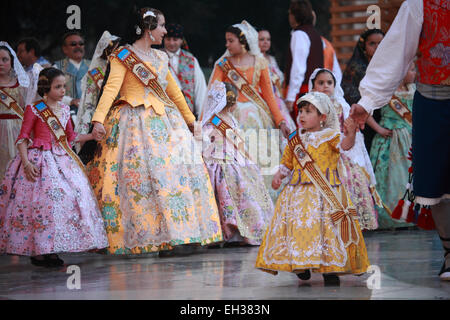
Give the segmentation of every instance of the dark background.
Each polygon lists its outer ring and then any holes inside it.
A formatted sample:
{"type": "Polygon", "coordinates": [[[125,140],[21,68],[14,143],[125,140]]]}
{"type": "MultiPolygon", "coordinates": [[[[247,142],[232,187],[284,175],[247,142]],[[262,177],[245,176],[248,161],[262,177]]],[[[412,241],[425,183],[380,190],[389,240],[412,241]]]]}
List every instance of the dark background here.
{"type": "MultiPolygon", "coordinates": [[[[288,11],[290,0],[156,0],[152,1],[108,0],[71,0],[67,1],[45,0],[41,1],[31,0],[7,0],[0,3],[0,39],[9,42],[14,49],[18,40],[24,37],[33,36],[39,40],[43,49],[43,54],[52,61],[62,58],[61,45],[61,36],[67,31],[66,22],[70,14],[66,13],[67,7],[74,4],[79,6],[81,10],[81,32],[86,38],[86,58],[90,59],[94,51],[96,44],[104,30],[108,30],[113,34],[121,36],[128,23],[128,17],[134,4],[140,7],[151,7],[159,9],[164,13],[167,23],[173,22],[182,24],[185,29],[185,35],[191,51],[198,59],[202,67],[209,68],[225,52],[225,29],[232,24],[239,23],[245,19],[256,28],[266,28],[272,33],[272,52],[277,58],[282,69],[284,65],[284,60],[289,44],[290,27],[288,21],[288,11]]],[[[329,38],[330,27],[329,23],[330,15],[328,10],[330,5],[329,0],[310,0],[317,15],[317,29],[324,36],[329,38]]]]}

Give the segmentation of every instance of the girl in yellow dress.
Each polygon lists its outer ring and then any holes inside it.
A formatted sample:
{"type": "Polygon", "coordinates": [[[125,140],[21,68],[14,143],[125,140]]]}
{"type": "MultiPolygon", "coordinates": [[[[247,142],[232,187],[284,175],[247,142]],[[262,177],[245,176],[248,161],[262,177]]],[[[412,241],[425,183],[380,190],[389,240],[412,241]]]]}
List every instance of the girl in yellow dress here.
{"type": "Polygon", "coordinates": [[[108,254],[137,254],[172,249],[175,245],[192,244],[208,244],[223,241],[218,210],[206,167],[201,157],[201,148],[193,148],[193,136],[191,132],[195,119],[168,68],[168,55],[150,47],[161,43],[166,32],[164,15],[156,9],[144,8],[137,13],[135,24],[135,39],[130,40],[131,45],[118,48],[110,58],[110,71],[99,102],[92,119],[94,125],[93,132],[105,135],[105,139],[99,143],[93,159],[88,165],[89,178],[98,199],[110,245],[108,254]],[[121,99],[113,103],[119,92],[121,99]]]}
{"type": "MultiPolygon", "coordinates": [[[[347,213],[346,217],[354,229],[354,236],[350,237],[351,241],[344,240],[342,229],[333,218],[335,211],[328,201],[310,178],[306,171],[302,169],[289,144],[284,151],[280,167],[273,179],[272,185],[276,189],[280,188],[282,178],[292,174],[290,182],[282,191],[276,205],[274,215],[259,250],[256,263],[256,267],[275,275],[280,271],[294,272],[301,280],[309,280],[312,271],[322,273],[326,284],[339,284],[339,278],[336,274],[358,274],[366,272],[369,265],[366,248],[359,224],[356,219],[356,211],[353,216],[347,213]]],[[[338,175],[337,166],[340,155],[339,147],[340,139],[339,122],[331,101],[326,94],[313,92],[304,96],[297,101],[300,111],[297,122],[303,129],[299,132],[294,131],[290,136],[291,141],[298,134],[306,150],[315,162],[334,192],[339,195],[345,194],[338,175]]],[[[345,196],[350,209],[352,204],[348,196],[345,196]]],[[[346,124],[349,129],[351,124],[349,119],[346,124]]],[[[343,139],[341,146],[347,142],[343,139]]]]}

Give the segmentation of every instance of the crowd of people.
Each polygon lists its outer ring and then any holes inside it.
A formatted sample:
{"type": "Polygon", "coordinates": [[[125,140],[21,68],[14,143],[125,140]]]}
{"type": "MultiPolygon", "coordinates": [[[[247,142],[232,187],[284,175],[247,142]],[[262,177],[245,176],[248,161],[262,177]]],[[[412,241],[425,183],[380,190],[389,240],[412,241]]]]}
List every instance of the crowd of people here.
{"type": "MultiPolygon", "coordinates": [[[[308,280],[313,272],[322,273],[326,283],[339,284],[339,274],[364,274],[370,265],[364,239],[363,230],[390,230],[414,226],[411,219],[394,220],[393,215],[411,173],[410,148],[413,144],[414,189],[416,196],[405,208],[433,207],[433,217],[446,252],[446,259],[440,273],[441,279],[450,280],[448,209],[448,182],[437,182],[449,177],[448,128],[449,64],[441,66],[443,77],[431,79],[423,74],[435,72],[427,62],[429,46],[402,34],[403,39],[412,42],[407,53],[396,50],[402,64],[394,73],[382,57],[395,51],[391,33],[400,33],[412,17],[421,17],[419,31],[429,22],[418,0],[405,1],[388,35],[375,28],[361,34],[346,70],[342,73],[333,47],[315,28],[315,15],[308,0],[291,1],[288,18],[292,29],[287,65],[282,73],[274,56],[270,55],[271,35],[268,29],[257,30],[245,20],[224,30],[226,52],[216,61],[208,84],[196,58],[190,51],[181,24],[167,24],[161,11],[151,8],[138,9],[127,33],[119,36],[105,31],[99,40],[91,60],[85,59],[84,38],[79,32],[68,32],[61,41],[65,58],[52,64],[42,56],[38,41],[29,38],[18,41],[15,51],[6,41],[0,43],[0,254],[30,256],[32,265],[48,267],[62,266],[65,262],[56,254],[85,251],[116,255],[159,252],[161,256],[179,246],[210,247],[243,245],[260,246],[255,268],[275,274],[279,271],[294,272],[300,280],[308,280]],[[434,168],[434,180],[424,176],[423,158],[435,152],[423,146],[423,131],[434,141],[443,141],[444,156],[434,168]],[[430,122],[414,117],[414,128],[411,117],[420,102],[432,104],[436,114],[425,116],[430,122]],[[246,139],[250,131],[263,132],[268,136],[251,146],[246,139]],[[268,171],[266,158],[262,154],[282,159],[268,171]],[[439,120],[441,124],[432,137],[427,126],[439,120]],[[415,58],[414,45],[425,53],[415,58]],[[372,110],[381,109],[379,116],[369,116],[372,110]],[[363,130],[366,122],[376,135],[363,130]],[[438,186],[429,194],[430,184],[438,186]],[[385,88],[380,89],[379,74],[385,88]],[[276,141],[276,148],[266,141],[276,141]]],[[[433,10],[432,1],[424,0],[427,9],[433,10]]],[[[448,47],[448,38],[441,44],[448,47]]]]}

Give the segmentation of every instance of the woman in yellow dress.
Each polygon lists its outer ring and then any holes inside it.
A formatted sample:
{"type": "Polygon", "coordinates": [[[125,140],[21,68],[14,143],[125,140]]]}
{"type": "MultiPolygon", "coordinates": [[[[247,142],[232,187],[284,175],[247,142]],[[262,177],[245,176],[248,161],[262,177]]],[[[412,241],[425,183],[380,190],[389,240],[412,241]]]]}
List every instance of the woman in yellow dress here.
{"type": "Polygon", "coordinates": [[[230,26],[225,33],[227,51],[216,63],[208,87],[217,80],[221,82],[231,82],[238,88],[239,94],[237,102],[237,107],[233,113],[239,124],[241,130],[246,133],[250,129],[254,129],[258,140],[257,144],[249,144],[249,151],[254,153],[255,158],[262,171],[266,186],[275,203],[279,193],[271,188],[272,171],[276,170],[283,149],[281,145],[286,143],[286,139],[290,131],[283,116],[280,111],[273,90],[269,72],[269,64],[260,51],[258,43],[258,33],[246,20],[241,23],[230,26]],[[224,63],[230,63],[239,78],[233,78],[230,73],[224,71],[224,63]],[[272,129],[280,129],[279,139],[273,144],[271,140],[272,129]],[[258,94],[253,94],[245,87],[239,86],[241,82],[246,82],[258,94]],[[260,138],[264,136],[259,129],[265,129],[269,131],[265,136],[270,137],[266,140],[260,138]]]}
{"type": "MultiPolygon", "coordinates": [[[[356,216],[355,209],[353,215],[347,213],[343,219],[352,227],[349,238],[341,227],[343,222],[335,219],[335,211],[329,201],[329,195],[326,199],[321,190],[326,190],[323,183],[316,187],[317,175],[311,175],[307,167],[303,170],[297,158],[303,159],[307,152],[315,162],[330,190],[346,199],[348,212],[351,212],[352,204],[342,185],[338,175],[337,166],[340,155],[339,146],[340,140],[339,121],[330,99],[324,93],[314,92],[306,95],[298,100],[300,113],[296,122],[303,128],[300,132],[294,131],[290,136],[290,144],[285,149],[279,171],[274,175],[273,184],[274,189],[280,188],[282,177],[292,175],[291,181],[282,191],[276,204],[274,215],[264,237],[257,256],[256,267],[273,274],[279,271],[294,272],[301,280],[309,280],[312,271],[323,274],[325,283],[339,284],[338,274],[350,273],[355,274],[365,273],[369,265],[365,243],[356,216]],[[297,145],[291,145],[299,136],[306,150],[297,154],[297,145]]],[[[346,143],[344,138],[340,146],[345,149],[346,143]]],[[[348,130],[351,129],[347,121],[348,130]]],[[[356,131],[356,124],[352,126],[356,131]]]]}
{"type": "Polygon", "coordinates": [[[194,148],[192,131],[195,119],[168,68],[168,58],[166,53],[150,47],[161,43],[166,32],[164,15],[158,10],[145,7],[136,13],[133,44],[118,48],[110,58],[110,71],[99,102],[92,119],[94,126],[93,132],[105,135],[105,139],[99,143],[94,158],[88,165],[88,174],[100,205],[110,245],[107,251],[111,254],[137,254],[171,249],[177,245],[199,243],[203,245],[222,241],[222,236],[217,206],[206,168],[201,158],[201,148],[194,148]],[[120,92],[120,100],[112,104],[120,92]]]}

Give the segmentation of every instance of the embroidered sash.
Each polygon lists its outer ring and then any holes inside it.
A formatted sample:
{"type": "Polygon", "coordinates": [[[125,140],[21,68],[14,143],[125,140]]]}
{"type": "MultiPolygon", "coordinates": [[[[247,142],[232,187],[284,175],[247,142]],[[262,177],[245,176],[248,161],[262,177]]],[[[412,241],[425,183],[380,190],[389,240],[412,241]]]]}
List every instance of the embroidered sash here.
{"type": "Polygon", "coordinates": [[[13,98],[7,93],[2,89],[0,89],[0,103],[2,103],[7,109],[11,110],[21,119],[23,119],[24,113],[22,109],[17,103],[14,98],[13,98]]]}
{"type": "Polygon", "coordinates": [[[34,104],[34,108],[36,109],[40,116],[45,122],[59,144],[75,162],[79,164],[80,168],[84,171],[84,166],[79,157],[75,153],[72,149],[69,144],[63,127],[60,122],[58,118],[46,104],[42,99],[34,104]]]}
{"type": "Polygon", "coordinates": [[[389,105],[393,111],[399,115],[408,125],[412,127],[412,113],[411,113],[406,105],[402,103],[401,99],[394,95],[391,100],[390,99],[389,105]]]}
{"type": "Polygon", "coordinates": [[[353,242],[356,246],[359,241],[359,236],[355,224],[357,217],[356,209],[348,205],[348,196],[345,188],[341,186],[339,196],[336,192],[336,189],[333,189],[321,170],[315,162],[304,146],[297,131],[297,130],[289,134],[289,146],[303,170],[323,196],[332,207],[332,211],[331,218],[333,222],[337,227],[340,236],[346,248],[353,242]]]}
{"type": "Polygon", "coordinates": [[[243,77],[239,73],[235,68],[231,62],[226,57],[218,63],[218,64],[225,74],[230,81],[236,86],[238,90],[244,94],[244,96],[257,105],[263,110],[265,111],[268,116],[273,122],[272,115],[269,108],[267,104],[264,100],[250,83],[243,77]]]}
{"type": "Polygon", "coordinates": [[[128,48],[121,47],[115,51],[112,55],[121,61],[126,68],[140,81],[162,102],[167,106],[176,107],[176,106],[167,95],[165,91],[162,87],[158,81],[158,76],[151,69],[146,66],[144,62],[137,57],[137,55],[128,48]]]}
{"type": "Polygon", "coordinates": [[[101,90],[102,83],[104,79],[104,76],[100,68],[96,68],[89,71],[88,72],[89,75],[93,81],[96,85],[99,90],[101,90]]]}
{"type": "Polygon", "coordinates": [[[231,142],[235,149],[239,151],[244,157],[251,161],[252,161],[250,156],[245,149],[245,145],[244,141],[233,129],[228,123],[223,120],[216,114],[211,117],[209,121],[218,131],[220,131],[227,141],[231,142]]]}

